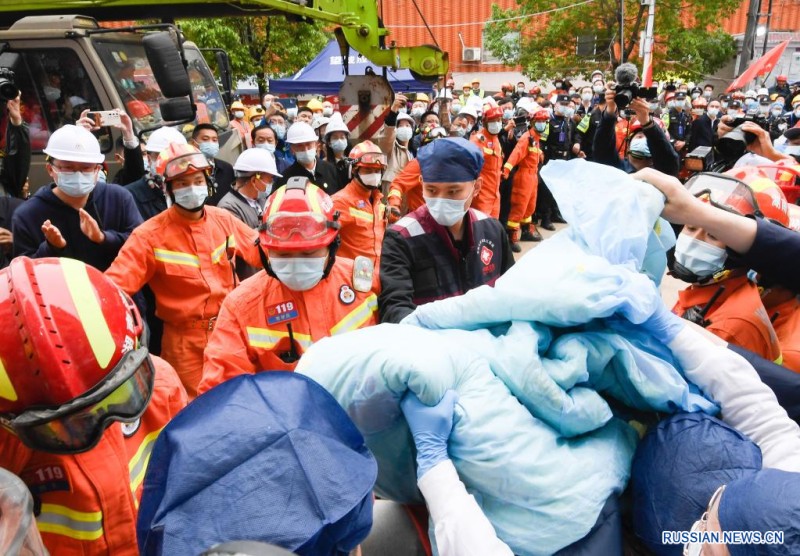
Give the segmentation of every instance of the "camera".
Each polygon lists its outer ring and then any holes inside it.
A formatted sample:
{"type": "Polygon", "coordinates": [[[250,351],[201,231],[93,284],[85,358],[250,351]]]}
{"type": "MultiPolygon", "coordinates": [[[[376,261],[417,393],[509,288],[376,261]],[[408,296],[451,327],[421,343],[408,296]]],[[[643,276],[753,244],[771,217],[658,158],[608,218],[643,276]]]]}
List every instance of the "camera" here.
{"type": "Polygon", "coordinates": [[[651,100],[657,98],[658,94],[656,87],[640,87],[636,82],[624,85],[620,84],[615,85],[614,90],[616,94],[614,98],[615,102],[619,108],[623,109],[627,107],[634,98],[643,98],[647,100],[651,100]]]}
{"type": "Polygon", "coordinates": [[[15,74],[14,69],[18,66],[20,58],[19,54],[7,52],[0,55],[0,100],[5,101],[13,100],[19,96],[20,92],[15,82],[15,74]]]}
{"type": "Polygon", "coordinates": [[[657,98],[658,92],[656,87],[641,87],[636,82],[638,75],[638,71],[635,65],[628,63],[623,63],[615,71],[615,79],[616,83],[614,87],[615,95],[614,101],[619,109],[625,109],[634,98],[643,98],[649,100],[657,98]]]}
{"type": "Polygon", "coordinates": [[[718,139],[717,150],[726,161],[733,161],[745,154],[748,145],[754,142],[757,138],[755,134],[745,131],[741,129],[744,123],[749,122],[753,122],[763,129],[769,131],[769,125],[766,117],[759,115],[752,115],[750,114],[736,119],[728,125],[734,129],[718,139]]]}
{"type": "Polygon", "coordinates": [[[712,148],[708,146],[699,146],[686,155],[684,162],[687,169],[693,172],[708,172],[713,160],[712,148]]]}

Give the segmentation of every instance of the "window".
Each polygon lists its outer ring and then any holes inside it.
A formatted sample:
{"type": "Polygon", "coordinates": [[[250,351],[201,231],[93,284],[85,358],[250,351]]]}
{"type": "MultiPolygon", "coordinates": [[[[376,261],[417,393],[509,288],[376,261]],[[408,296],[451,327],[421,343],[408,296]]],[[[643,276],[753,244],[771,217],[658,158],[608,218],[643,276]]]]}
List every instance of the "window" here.
{"type": "MultiPolygon", "coordinates": [[[[22,63],[15,76],[17,85],[21,92],[22,117],[29,125],[32,151],[39,151],[44,149],[52,132],[66,124],[74,124],[84,109],[103,110],[95,90],[80,60],[75,52],[69,49],[42,49],[40,50],[21,50],[22,63]]],[[[106,127],[96,134],[103,152],[109,152],[113,146],[110,132],[106,127]]]]}
{"type": "MultiPolygon", "coordinates": [[[[158,104],[165,99],[153,74],[141,42],[116,40],[106,37],[99,37],[93,40],[98,53],[114,84],[126,110],[133,120],[137,129],[148,129],[160,126],[163,122],[158,104]]],[[[214,81],[199,51],[193,48],[185,48],[188,70],[197,109],[196,123],[212,123],[222,128],[227,128],[228,122],[227,111],[214,81]]]]}
{"type": "Polygon", "coordinates": [[[520,50],[520,32],[512,32],[508,33],[502,37],[500,47],[496,53],[489,49],[485,29],[482,32],[482,42],[481,61],[485,64],[503,64],[503,59],[504,55],[511,63],[518,61],[520,50]]]}

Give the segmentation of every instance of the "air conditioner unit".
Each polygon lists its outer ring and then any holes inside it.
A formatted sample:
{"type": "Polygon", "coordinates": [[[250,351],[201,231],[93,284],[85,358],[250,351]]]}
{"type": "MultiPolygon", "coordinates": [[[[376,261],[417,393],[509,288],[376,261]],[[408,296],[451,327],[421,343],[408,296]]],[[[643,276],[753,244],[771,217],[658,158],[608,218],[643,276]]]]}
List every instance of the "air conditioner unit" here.
{"type": "Polygon", "coordinates": [[[462,61],[467,62],[480,62],[481,58],[481,49],[477,47],[464,47],[462,51],[462,61]]]}

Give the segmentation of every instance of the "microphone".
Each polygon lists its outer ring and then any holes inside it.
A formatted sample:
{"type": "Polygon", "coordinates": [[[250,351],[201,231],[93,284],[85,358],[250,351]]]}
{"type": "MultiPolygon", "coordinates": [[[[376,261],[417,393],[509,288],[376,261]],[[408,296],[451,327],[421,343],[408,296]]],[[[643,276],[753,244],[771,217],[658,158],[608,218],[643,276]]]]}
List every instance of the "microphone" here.
{"type": "Polygon", "coordinates": [[[627,86],[638,80],[638,69],[633,63],[623,63],[615,69],[615,80],[617,85],[627,86]]]}

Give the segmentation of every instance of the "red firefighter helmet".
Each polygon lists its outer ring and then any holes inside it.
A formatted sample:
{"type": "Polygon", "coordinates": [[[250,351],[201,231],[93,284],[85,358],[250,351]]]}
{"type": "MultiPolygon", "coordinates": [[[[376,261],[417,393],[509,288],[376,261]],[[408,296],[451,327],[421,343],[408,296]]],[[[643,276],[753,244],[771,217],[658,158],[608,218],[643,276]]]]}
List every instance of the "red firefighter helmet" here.
{"type": "Polygon", "coordinates": [[[513,92],[514,90],[514,86],[509,82],[503,82],[501,85],[500,90],[503,92],[510,91],[508,92],[513,92]]]}
{"type": "Polygon", "coordinates": [[[752,215],[762,216],[788,228],[790,219],[787,201],[779,187],[757,167],[743,167],[730,170],[722,174],[710,173],[695,174],[686,184],[687,189],[693,194],[721,208],[746,216],[752,215]]]}
{"type": "Polygon", "coordinates": [[[484,121],[488,121],[496,119],[502,119],[503,115],[503,110],[498,106],[492,106],[484,111],[483,116],[484,121]]]}
{"type": "Polygon", "coordinates": [[[541,122],[542,121],[549,122],[550,118],[550,114],[547,110],[543,108],[539,108],[533,115],[533,121],[537,121],[541,122]]]}
{"type": "Polygon", "coordinates": [[[187,144],[170,143],[159,155],[156,164],[156,173],[162,176],[166,182],[168,182],[178,177],[196,172],[203,172],[205,173],[211,169],[210,163],[197,147],[187,144]]]}
{"type": "Polygon", "coordinates": [[[351,151],[348,157],[353,161],[353,168],[369,168],[384,171],[387,164],[387,159],[378,146],[370,140],[366,140],[356,145],[351,151]]]}
{"type": "Polygon", "coordinates": [[[23,443],[32,448],[53,453],[75,453],[88,450],[98,442],[104,429],[114,420],[134,420],[144,411],[152,391],[154,372],[143,337],[144,326],[132,300],[98,270],[77,260],[62,258],[31,259],[19,256],[0,272],[0,316],[4,325],[0,331],[0,423],[15,433],[23,443]]]}
{"type": "Polygon", "coordinates": [[[758,168],[762,171],[780,187],[790,205],[800,202],[800,163],[793,159],[782,159],[767,165],[759,165],[758,168]]]}
{"type": "Polygon", "coordinates": [[[328,246],[336,239],[339,230],[338,213],[335,213],[332,200],[325,192],[304,177],[292,177],[286,184],[272,193],[265,207],[259,233],[259,242],[264,248],[288,251],[309,251],[328,246]]]}
{"type": "Polygon", "coordinates": [[[148,105],[144,102],[140,100],[131,100],[126,104],[126,108],[128,115],[134,118],[139,119],[147,116],[152,115],[152,111],[148,105]]]}

